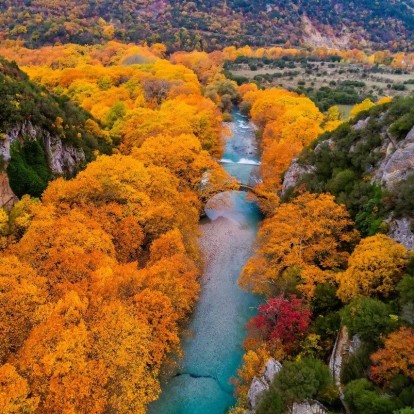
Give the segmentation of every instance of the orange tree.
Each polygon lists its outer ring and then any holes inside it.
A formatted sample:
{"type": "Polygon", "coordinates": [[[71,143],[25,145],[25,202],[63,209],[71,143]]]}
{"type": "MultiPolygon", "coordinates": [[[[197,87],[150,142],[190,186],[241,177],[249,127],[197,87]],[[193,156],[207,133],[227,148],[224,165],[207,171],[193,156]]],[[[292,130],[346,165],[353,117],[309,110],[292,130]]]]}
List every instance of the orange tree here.
{"type": "Polygon", "coordinates": [[[384,347],[372,355],[371,358],[373,364],[370,373],[371,378],[376,382],[381,384],[386,383],[398,374],[401,374],[407,377],[412,381],[414,381],[414,330],[411,328],[403,327],[389,335],[385,341],[384,347]]]}
{"type": "Polygon", "coordinates": [[[250,259],[243,270],[240,281],[242,287],[250,289],[254,292],[264,294],[268,296],[285,292],[289,284],[289,278],[297,278],[299,290],[310,299],[313,295],[316,284],[335,281],[334,271],[343,268],[346,264],[350,251],[359,238],[357,231],[353,229],[353,223],[344,207],[335,203],[333,196],[326,194],[319,195],[307,193],[303,193],[289,203],[283,204],[276,210],[274,215],[263,222],[258,235],[259,246],[254,257],[250,259]]]}

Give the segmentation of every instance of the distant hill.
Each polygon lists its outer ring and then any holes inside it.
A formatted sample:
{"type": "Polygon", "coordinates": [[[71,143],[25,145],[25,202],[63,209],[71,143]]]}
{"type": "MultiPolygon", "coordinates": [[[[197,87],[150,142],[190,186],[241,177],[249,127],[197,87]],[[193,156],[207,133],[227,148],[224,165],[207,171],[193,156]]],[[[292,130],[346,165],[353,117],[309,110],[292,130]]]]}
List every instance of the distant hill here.
{"type": "Polygon", "coordinates": [[[360,0],[356,1],[338,0],[222,0],[218,1],[208,0],[96,0],[92,1],[80,0],[3,0],[0,4],[0,31],[4,38],[25,39],[30,47],[58,42],[95,43],[114,38],[127,41],[165,42],[171,50],[200,48],[210,50],[230,45],[238,46],[248,44],[253,46],[291,44],[297,46],[317,46],[350,47],[414,51],[414,0],[360,0]]]}

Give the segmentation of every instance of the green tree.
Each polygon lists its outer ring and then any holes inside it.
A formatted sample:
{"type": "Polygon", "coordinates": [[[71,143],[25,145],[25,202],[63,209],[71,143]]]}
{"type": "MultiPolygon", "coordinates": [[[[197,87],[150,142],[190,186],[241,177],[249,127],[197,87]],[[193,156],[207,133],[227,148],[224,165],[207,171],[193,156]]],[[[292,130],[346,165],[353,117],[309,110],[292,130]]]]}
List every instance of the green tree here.
{"type": "Polygon", "coordinates": [[[372,383],[365,379],[359,379],[349,383],[346,387],[344,392],[346,404],[352,413],[361,414],[388,414],[393,412],[396,407],[396,403],[389,397],[381,395],[376,387],[372,383]]]}
{"type": "Polygon", "coordinates": [[[7,173],[10,181],[10,185],[15,194],[20,197],[26,194],[39,198],[46,187],[51,175],[46,156],[42,147],[36,139],[32,141],[26,141],[23,146],[16,142],[12,145],[11,152],[11,159],[7,169],[7,173]]]}
{"type": "Polygon", "coordinates": [[[279,373],[275,378],[268,392],[264,395],[257,411],[258,414],[275,414],[280,413],[294,402],[300,402],[309,399],[316,399],[326,402],[331,402],[335,400],[337,396],[337,391],[335,387],[331,373],[328,367],[320,360],[312,358],[305,358],[301,360],[292,362],[286,362],[279,373]]]}
{"type": "Polygon", "coordinates": [[[351,335],[358,335],[364,341],[371,343],[377,343],[382,335],[385,335],[397,327],[397,321],[391,317],[391,310],[389,306],[384,303],[377,300],[365,297],[360,297],[355,299],[344,308],[341,313],[343,323],[348,327],[351,335]]]}

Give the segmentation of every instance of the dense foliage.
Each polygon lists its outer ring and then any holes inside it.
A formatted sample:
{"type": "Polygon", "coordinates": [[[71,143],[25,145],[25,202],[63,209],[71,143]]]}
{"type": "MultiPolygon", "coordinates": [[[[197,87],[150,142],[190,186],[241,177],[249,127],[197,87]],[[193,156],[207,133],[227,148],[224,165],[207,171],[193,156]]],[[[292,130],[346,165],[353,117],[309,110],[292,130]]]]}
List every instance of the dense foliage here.
{"type": "Polygon", "coordinates": [[[48,93],[45,89],[30,81],[27,75],[18,68],[16,64],[0,58],[0,92],[2,97],[0,111],[0,132],[4,134],[9,129],[29,120],[35,127],[40,127],[49,132],[58,136],[74,145],[89,147],[89,151],[99,147],[97,142],[91,145],[96,137],[89,133],[85,124],[91,119],[90,115],[72,102],[66,97],[48,93]],[[79,139],[79,134],[83,134],[83,139],[79,139]]]}
{"type": "MultiPolygon", "coordinates": [[[[8,212],[0,209],[0,382],[0,404],[4,412],[51,413],[64,412],[97,413],[109,412],[144,413],[148,404],[158,398],[160,391],[159,378],[162,366],[180,356],[180,332],[197,299],[202,261],[197,242],[199,216],[205,201],[219,190],[234,188],[234,182],[212,156],[220,156],[226,132],[222,125],[222,114],[214,102],[202,96],[200,84],[196,74],[185,66],[160,59],[154,48],[132,47],[132,65],[90,63],[95,58],[87,47],[77,56],[79,60],[73,68],[60,69],[42,60],[26,69],[31,76],[66,101],[68,96],[96,116],[86,120],[87,128],[115,147],[112,155],[100,155],[73,179],[59,178],[48,184],[41,201],[25,196],[8,212]]],[[[10,180],[21,196],[25,191],[40,196],[50,174],[41,145],[35,140],[14,146],[8,172],[23,171],[25,180],[10,180]]],[[[54,98],[44,88],[36,87],[51,103],[52,115],[54,98]]],[[[35,88],[25,77],[24,82],[35,88]]],[[[120,47],[119,55],[126,51],[120,47]]]]}
{"type": "Polygon", "coordinates": [[[315,399],[329,403],[334,401],[337,395],[330,370],[322,361],[312,358],[305,358],[298,361],[286,363],[276,377],[270,389],[262,399],[257,411],[258,414],[281,414],[286,412],[286,408],[290,407],[292,403],[315,399]]]}
{"type": "MultiPolygon", "coordinates": [[[[100,129],[89,113],[84,110],[64,96],[59,96],[51,93],[29,80],[28,76],[18,68],[16,64],[0,58],[0,93],[2,97],[0,105],[0,140],[6,140],[6,134],[13,130],[18,135],[23,126],[30,123],[30,128],[36,129],[36,140],[31,136],[19,136],[20,142],[16,141],[11,145],[10,152],[11,159],[8,165],[3,165],[6,160],[2,160],[2,169],[6,166],[12,190],[20,197],[27,194],[39,197],[52,177],[43,135],[48,134],[59,139],[66,145],[70,145],[83,151],[88,162],[93,159],[95,150],[106,152],[110,151],[111,146],[106,140],[102,138],[100,129]],[[91,125],[95,125],[95,129],[91,129],[91,125]]],[[[83,166],[78,164],[79,169],[83,166]]]]}
{"type": "MultiPolygon", "coordinates": [[[[369,181],[373,168],[385,153],[381,148],[384,138],[397,142],[405,137],[414,124],[412,113],[413,97],[393,100],[384,99],[377,105],[366,99],[352,109],[350,122],[341,124],[337,119],[335,107],[328,110],[320,124],[326,128],[327,122],[334,122],[332,131],[324,133],[316,141],[303,126],[297,136],[312,142],[299,158],[299,168],[305,166],[307,171],[294,190],[285,195],[279,204],[270,208],[259,230],[255,254],[244,267],[239,282],[242,287],[265,295],[266,301],[247,325],[248,336],[244,344],[246,352],[236,385],[240,398],[232,413],[247,407],[246,396],[252,378],[262,375],[268,358],[274,358],[282,362],[282,368],[266,392],[259,397],[258,413],[284,413],[293,403],[316,398],[334,412],[341,411],[326,363],[332,353],[336,339],[345,341],[346,347],[342,349],[342,368],[335,379],[345,389],[342,401],[352,413],[390,413],[414,405],[412,394],[414,388],[412,348],[414,337],[413,328],[414,290],[412,256],[404,246],[378,230],[386,230],[381,224],[386,215],[405,213],[412,218],[408,193],[412,179],[404,180],[388,191],[369,181]],[[355,227],[359,227],[363,236],[371,235],[361,239],[355,227]],[[288,318],[290,330],[284,329],[288,318]]],[[[280,161],[287,151],[276,150],[272,158],[267,157],[268,150],[283,139],[288,147],[294,145],[296,137],[291,128],[284,132],[283,121],[275,124],[270,135],[267,130],[273,119],[287,108],[296,123],[304,117],[297,109],[295,101],[283,94],[245,107],[258,127],[261,144],[265,143],[262,159],[264,186],[269,186],[269,177],[265,172],[270,171],[273,185],[281,180],[280,161]]],[[[239,87],[243,97],[255,93],[255,86],[246,84],[239,87]]]]}
{"type": "Polygon", "coordinates": [[[19,197],[29,194],[35,197],[40,197],[51,177],[51,174],[45,152],[39,142],[35,141],[26,141],[22,147],[18,142],[13,143],[11,150],[11,159],[7,168],[7,172],[9,179],[10,185],[16,195],[19,197]]]}
{"type": "MultiPolygon", "coordinates": [[[[380,148],[386,133],[398,143],[414,125],[413,98],[386,100],[379,106],[365,99],[352,110],[353,121],[341,125],[338,108],[330,106],[324,114],[308,97],[280,89],[259,90],[256,84],[237,84],[221,74],[222,63],[253,50],[232,48],[209,54],[203,52],[177,53],[165,60],[166,48],[159,43],[149,47],[110,42],[99,46],[68,45],[29,50],[19,46],[5,50],[9,57],[16,56],[31,78],[45,87],[36,87],[14,65],[6,66],[12,72],[4,76],[6,113],[24,120],[32,114],[42,127],[70,141],[84,137],[72,134],[66,112],[58,106],[72,98],[82,109],[77,109],[91,138],[106,143],[113,153],[99,156],[72,180],[60,178],[46,185],[50,175],[44,150],[36,140],[13,145],[8,169],[13,187],[40,197],[41,201],[25,196],[8,212],[0,209],[0,404],[8,412],[47,413],[65,412],[112,413],[144,413],[148,404],[159,397],[161,368],[181,355],[180,333],[197,300],[202,261],[197,242],[199,216],[207,199],[219,191],[237,187],[215,159],[221,158],[226,130],[221,121],[228,119],[234,102],[255,122],[262,153],[262,182],[255,190],[266,218],[260,228],[255,255],[247,262],[240,279],[240,285],[264,296],[265,302],[247,325],[246,351],[236,384],[242,407],[252,378],[260,374],[269,358],[281,360],[283,367],[260,402],[258,413],[282,413],[295,402],[316,398],[333,411],[339,409],[337,388],[326,364],[339,330],[358,336],[362,343],[354,354],[346,356],[341,376],[346,403],[353,413],[389,412],[414,406],[413,350],[414,262],[406,248],[378,231],[383,230],[382,221],[391,212],[403,216],[412,213],[412,177],[388,192],[370,182],[369,173],[381,157],[380,148]],[[292,192],[279,200],[284,171],[305,146],[299,162],[315,168],[292,192]],[[41,110],[43,96],[52,109],[49,117],[28,107],[25,99],[15,104],[10,98],[22,98],[13,88],[7,89],[10,78],[32,91],[41,110]],[[17,170],[24,179],[12,179],[17,170]]],[[[273,48],[265,53],[297,55],[298,50],[273,48]]],[[[112,37],[111,25],[100,22],[103,31],[112,37]]]]}
{"type": "Polygon", "coordinates": [[[358,105],[354,109],[355,118],[349,122],[345,123],[335,130],[324,134],[307,150],[299,157],[299,164],[312,166],[315,170],[299,179],[298,187],[304,186],[311,191],[318,192],[328,191],[335,195],[337,201],[345,204],[355,221],[358,229],[365,235],[371,235],[385,229],[383,221],[392,211],[397,216],[410,216],[414,211],[412,207],[412,198],[408,195],[412,187],[412,178],[410,177],[395,184],[392,189],[387,191],[378,184],[371,181],[371,172],[385,156],[382,145],[388,134],[397,142],[405,137],[414,125],[413,97],[394,99],[392,103],[374,106],[371,101],[365,101],[358,105]],[[361,126],[355,127],[358,122],[365,119],[361,126]]]}

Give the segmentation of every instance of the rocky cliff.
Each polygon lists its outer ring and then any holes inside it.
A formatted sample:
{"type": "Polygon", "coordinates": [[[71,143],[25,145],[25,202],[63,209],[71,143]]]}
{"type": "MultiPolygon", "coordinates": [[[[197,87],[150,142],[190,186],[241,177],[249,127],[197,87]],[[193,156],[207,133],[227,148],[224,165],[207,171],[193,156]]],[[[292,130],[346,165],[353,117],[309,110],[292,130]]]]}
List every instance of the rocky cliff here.
{"type": "Polygon", "coordinates": [[[397,183],[407,179],[409,175],[414,173],[414,126],[402,141],[395,142],[390,135],[386,133],[380,150],[384,155],[383,157],[377,165],[373,174],[373,181],[377,182],[389,189],[392,189],[397,183]]]}
{"type": "Polygon", "coordinates": [[[72,176],[88,161],[93,159],[95,149],[101,152],[110,151],[110,145],[103,138],[95,136],[93,131],[99,131],[99,126],[92,120],[91,115],[63,96],[54,95],[29,80],[26,74],[19,69],[16,64],[0,58],[0,141],[0,206],[10,207],[16,199],[15,194],[19,197],[25,194],[40,197],[49,180],[57,176],[72,176]]]}
{"type": "Polygon", "coordinates": [[[87,161],[83,150],[63,141],[58,135],[53,135],[48,131],[33,125],[29,120],[19,125],[9,129],[4,135],[4,138],[0,142],[0,155],[4,170],[0,172],[0,206],[9,210],[18,199],[11,188],[9,178],[6,171],[12,157],[11,150],[14,143],[18,143],[21,149],[29,141],[38,141],[45,152],[47,163],[51,173],[51,177],[64,176],[71,176],[87,161]]]}
{"type": "MultiPolygon", "coordinates": [[[[266,391],[268,391],[272,382],[278,374],[282,368],[282,364],[271,357],[267,362],[260,376],[254,378],[250,386],[248,393],[248,402],[251,409],[245,412],[245,414],[254,414],[260,403],[260,400],[266,391]]],[[[306,400],[306,401],[294,403],[287,411],[291,414],[324,414],[328,413],[327,409],[322,404],[317,401],[311,400],[306,400]]]]}
{"type": "Polygon", "coordinates": [[[0,208],[5,208],[6,210],[10,210],[11,208],[18,200],[17,196],[14,194],[10,186],[8,177],[6,173],[4,172],[0,172],[0,208]]]}
{"type": "Polygon", "coordinates": [[[13,143],[17,142],[23,147],[26,141],[32,141],[36,140],[40,142],[44,150],[47,157],[49,168],[54,176],[62,175],[66,176],[73,175],[76,171],[86,160],[84,151],[69,143],[63,142],[61,137],[56,134],[52,134],[48,131],[40,127],[34,125],[28,120],[6,131],[4,139],[0,141],[0,155],[7,166],[11,159],[11,148],[13,143]]]}
{"type": "Polygon", "coordinates": [[[281,193],[282,197],[289,197],[299,184],[314,192],[332,192],[339,202],[346,204],[362,233],[368,235],[380,231],[385,231],[396,240],[402,243],[409,249],[414,250],[414,199],[411,194],[414,189],[414,97],[396,99],[393,103],[379,106],[353,120],[342,125],[335,131],[321,136],[315,144],[292,162],[285,174],[281,193]]]}

